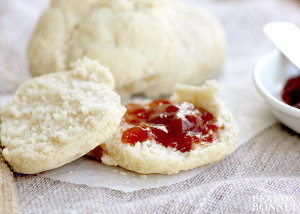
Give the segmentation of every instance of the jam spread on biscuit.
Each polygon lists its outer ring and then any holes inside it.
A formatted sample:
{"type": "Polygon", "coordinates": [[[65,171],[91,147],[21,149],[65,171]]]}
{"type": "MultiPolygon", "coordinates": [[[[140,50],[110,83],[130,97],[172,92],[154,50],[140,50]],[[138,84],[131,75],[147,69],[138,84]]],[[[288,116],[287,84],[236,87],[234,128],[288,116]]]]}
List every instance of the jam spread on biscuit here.
{"type": "Polygon", "coordinates": [[[194,144],[208,145],[218,138],[219,131],[225,127],[216,125],[216,120],[213,115],[204,109],[195,107],[192,103],[186,102],[172,102],[166,99],[159,99],[147,104],[130,103],[126,105],[127,111],[121,122],[126,123],[133,126],[125,131],[122,136],[122,142],[134,145],[138,142],[142,142],[152,139],[166,147],[172,147],[182,152],[187,152],[193,149],[194,144]]]}
{"type": "Polygon", "coordinates": [[[100,146],[97,146],[97,147],[93,149],[93,150],[88,153],[88,156],[96,159],[100,161],[101,162],[102,162],[103,150],[104,149],[100,146]]]}
{"type": "Polygon", "coordinates": [[[283,91],[282,97],[283,101],[287,103],[287,104],[297,108],[300,109],[300,76],[296,76],[296,77],[289,79],[286,84],[283,91]]]}

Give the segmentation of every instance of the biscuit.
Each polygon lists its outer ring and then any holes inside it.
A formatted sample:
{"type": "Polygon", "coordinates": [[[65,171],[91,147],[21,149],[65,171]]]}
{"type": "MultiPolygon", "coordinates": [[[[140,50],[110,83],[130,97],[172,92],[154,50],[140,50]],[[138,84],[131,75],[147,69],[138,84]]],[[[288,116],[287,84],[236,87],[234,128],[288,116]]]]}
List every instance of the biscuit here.
{"type": "Polygon", "coordinates": [[[140,93],[150,96],[157,96],[170,93],[175,83],[198,84],[219,72],[224,59],[225,43],[223,30],[215,17],[206,11],[195,9],[190,5],[172,0],[89,0],[85,1],[75,0],[52,0],[50,6],[41,17],[29,44],[27,52],[30,70],[33,76],[69,69],[69,63],[84,56],[98,60],[105,66],[109,67],[116,80],[116,91],[124,97],[140,93]]]}
{"type": "Polygon", "coordinates": [[[170,58],[170,54],[172,35],[172,30],[170,25],[171,15],[168,6],[164,0],[94,0],[85,1],[71,0],[66,1],[56,0],[52,0],[50,8],[43,14],[28,47],[28,57],[30,70],[33,76],[49,73],[69,68],[69,62],[85,56],[90,58],[99,60],[103,65],[107,66],[114,75],[116,83],[116,90],[125,93],[121,88],[128,88],[128,90],[142,90],[143,84],[139,84],[144,80],[146,81],[164,70],[165,59],[170,58]],[[132,85],[137,82],[138,86],[132,85]]]}
{"type": "Polygon", "coordinates": [[[186,101],[193,103],[196,107],[200,107],[209,111],[217,119],[217,123],[225,128],[220,130],[220,135],[218,139],[213,141],[209,146],[202,146],[199,144],[195,144],[195,146],[191,151],[185,152],[178,151],[176,148],[166,147],[152,139],[142,142],[138,142],[134,145],[122,142],[121,140],[123,132],[127,129],[126,124],[118,129],[113,136],[100,146],[103,150],[101,161],[105,164],[108,165],[120,166],[126,169],[145,174],[154,173],[170,174],[177,173],[182,170],[187,170],[220,160],[235,150],[235,145],[237,141],[237,127],[230,113],[221,100],[216,96],[216,92],[220,89],[220,85],[213,81],[207,81],[206,84],[200,87],[184,85],[177,85],[171,98],[171,101],[177,102],[186,101]]]}
{"type": "Polygon", "coordinates": [[[15,172],[30,174],[52,169],[61,166],[82,156],[95,147],[100,143],[105,141],[115,130],[119,125],[121,119],[126,109],[120,104],[120,96],[113,91],[114,85],[114,81],[113,76],[106,67],[103,67],[99,62],[85,58],[76,61],[71,71],[53,73],[32,79],[23,84],[5,106],[1,110],[1,146],[4,147],[3,152],[3,156],[15,172]]]}
{"type": "Polygon", "coordinates": [[[177,18],[174,24],[175,47],[172,52],[171,60],[167,63],[165,72],[162,74],[157,76],[143,93],[150,97],[158,97],[164,95],[170,95],[175,85],[178,84],[201,85],[207,80],[216,76],[221,70],[225,60],[226,50],[226,44],[224,32],[218,21],[212,14],[205,10],[197,7],[192,7],[179,1],[174,1],[171,5],[177,18]]]}

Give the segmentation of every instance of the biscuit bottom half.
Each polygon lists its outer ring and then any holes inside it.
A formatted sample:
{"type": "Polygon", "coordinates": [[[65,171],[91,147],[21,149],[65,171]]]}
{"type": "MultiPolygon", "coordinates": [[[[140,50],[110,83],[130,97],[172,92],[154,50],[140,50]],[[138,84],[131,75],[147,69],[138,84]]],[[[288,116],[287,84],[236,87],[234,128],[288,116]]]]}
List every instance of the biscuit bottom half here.
{"type": "Polygon", "coordinates": [[[97,159],[107,165],[120,166],[126,169],[140,173],[147,174],[153,173],[170,174],[177,173],[182,170],[187,170],[220,160],[235,150],[235,146],[237,141],[237,127],[229,111],[222,102],[222,100],[215,95],[220,90],[220,85],[214,81],[207,81],[204,85],[199,87],[184,85],[177,85],[174,90],[172,97],[168,100],[164,99],[147,102],[143,101],[126,104],[127,112],[124,116],[118,129],[107,141],[94,149],[87,155],[97,159]]]}

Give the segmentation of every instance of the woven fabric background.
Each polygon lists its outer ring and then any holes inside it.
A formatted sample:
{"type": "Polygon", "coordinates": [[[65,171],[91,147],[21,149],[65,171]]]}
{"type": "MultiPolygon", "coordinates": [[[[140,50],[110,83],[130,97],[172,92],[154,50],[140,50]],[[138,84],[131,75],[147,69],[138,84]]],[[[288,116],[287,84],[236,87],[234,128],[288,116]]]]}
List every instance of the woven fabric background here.
{"type": "Polygon", "coordinates": [[[0,213],[7,214],[5,213],[14,214],[18,213],[18,201],[15,192],[14,180],[13,173],[11,172],[2,156],[1,155],[2,151],[0,148],[0,213]]]}
{"type": "MultiPolygon", "coordinates": [[[[267,129],[238,148],[236,152],[209,168],[205,172],[185,181],[165,187],[137,191],[129,193],[103,188],[95,188],[56,181],[40,177],[36,175],[30,176],[15,174],[14,183],[10,172],[4,162],[0,159],[0,213],[17,213],[17,198],[18,200],[20,213],[252,213],[253,195],[280,195],[295,196],[297,200],[297,210],[293,213],[300,213],[300,143],[299,136],[278,124],[267,129]]],[[[263,36],[262,28],[265,23],[273,21],[290,21],[300,26],[300,0],[187,0],[193,3],[201,5],[208,8],[218,16],[224,27],[228,38],[228,59],[225,69],[233,74],[225,78],[233,78],[236,72],[244,72],[246,77],[251,79],[254,65],[263,54],[273,49],[272,44],[263,36]]],[[[41,12],[48,4],[48,0],[0,0],[0,97],[12,94],[21,83],[30,78],[27,66],[26,55],[26,47],[41,12]]],[[[243,90],[254,90],[253,84],[243,90]]],[[[246,91],[237,91],[241,93],[246,91]]]]}

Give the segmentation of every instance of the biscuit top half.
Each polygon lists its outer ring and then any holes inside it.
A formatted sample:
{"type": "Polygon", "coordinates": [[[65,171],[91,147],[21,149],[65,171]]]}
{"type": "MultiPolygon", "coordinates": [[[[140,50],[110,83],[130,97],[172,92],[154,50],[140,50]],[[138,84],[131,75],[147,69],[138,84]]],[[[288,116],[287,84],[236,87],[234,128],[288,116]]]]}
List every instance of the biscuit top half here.
{"type": "Polygon", "coordinates": [[[125,108],[121,104],[119,95],[113,91],[114,85],[114,81],[113,76],[106,67],[103,67],[99,62],[86,58],[75,61],[72,66],[72,70],[45,75],[30,80],[25,83],[19,88],[14,96],[9,100],[8,104],[1,109],[2,124],[1,125],[1,146],[4,147],[3,152],[3,156],[15,172],[30,174],[36,173],[58,167],[74,160],[82,156],[106,140],[115,130],[119,125],[121,119],[125,112],[125,108]]]}

